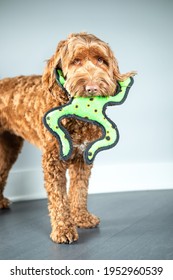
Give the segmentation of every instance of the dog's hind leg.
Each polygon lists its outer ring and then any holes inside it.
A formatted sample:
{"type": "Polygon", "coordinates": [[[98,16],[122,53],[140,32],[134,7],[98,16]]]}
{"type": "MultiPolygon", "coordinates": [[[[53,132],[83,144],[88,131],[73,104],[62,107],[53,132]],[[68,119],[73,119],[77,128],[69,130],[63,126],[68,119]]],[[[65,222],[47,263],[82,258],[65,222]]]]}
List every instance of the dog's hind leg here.
{"type": "Polygon", "coordinates": [[[9,200],[3,196],[4,187],[5,187],[9,171],[16,160],[21,149],[22,148],[23,140],[21,137],[14,135],[8,132],[2,132],[4,133],[0,134],[0,209],[3,208],[8,208],[9,204],[9,200]]]}
{"type": "Polygon", "coordinates": [[[87,210],[87,205],[88,187],[89,179],[91,172],[92,165],[88,165],[84,163],[83,157],[81,155],[69,168],[70,181],[69,198],[71,213],[72,217],[76,226],[83,228],[91,228],[96,227],[99,223],[100,222],[99,218],[92,214],[87,210]]]}

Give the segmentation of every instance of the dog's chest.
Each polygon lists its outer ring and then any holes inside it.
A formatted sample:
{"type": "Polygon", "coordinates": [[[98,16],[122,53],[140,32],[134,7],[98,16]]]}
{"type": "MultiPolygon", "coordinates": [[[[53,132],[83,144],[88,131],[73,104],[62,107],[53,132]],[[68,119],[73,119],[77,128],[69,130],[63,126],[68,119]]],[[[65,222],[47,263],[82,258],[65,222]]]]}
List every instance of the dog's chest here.
{"type": "Polygon", "coordinates": [[[63,124],[68,131],[72,139],[73,143],[74,146],[79,147],[81,151],[84,151],[88,143],[93,141],[101,137],[102,133],[101,134],[101,129],[97,126],[90,123],[74,119],[70,118],[68,119],[63,120],[63,124]]]}

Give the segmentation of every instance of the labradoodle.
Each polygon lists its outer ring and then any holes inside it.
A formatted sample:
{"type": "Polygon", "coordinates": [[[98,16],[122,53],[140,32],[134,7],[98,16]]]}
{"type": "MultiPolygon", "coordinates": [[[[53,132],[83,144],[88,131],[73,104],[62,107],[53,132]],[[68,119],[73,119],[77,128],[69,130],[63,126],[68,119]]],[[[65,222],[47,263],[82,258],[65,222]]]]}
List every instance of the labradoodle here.
{"type": "Polygon", "coordinates": [[[59,86],[56,80],[54,70],[57,67],[61,69],[65,78],[65,82],[64,87],[71,96],[87,96],[96,95],[105,96],[114,94],[118,81],[124,80],[130,76],[134,75],[134,72],[129,72],[125,74],[120,73],[117,62],[109,46],[95,36],[87,33],[70,34],[67,39],[59,43],[54,55],[48,61],[44,72],[42,76],[33,75],[31,76],[20,76],[12,78],[7,78],[0,80],[0,208],[8,208],[9,204],[9,200],[3,196],[4,189],[8,175],[10,169],[16,160],[21,149],[24,139],[42,149],[42,164],[44,175],[45,186],[48,197],[48,206],[52,228],[51,237],[54,242],[61,243],[70,243],[78,239],[78,235],[76,227],[87,228],[96,227],[99,223],[99,218],[87,211],[87,201],[88,183],[91,171],[92,165],[85,164],[83,157],[83,150],[88,142],[94,141],[101,133],[100,128],[92,124],[74,119],[67,119],[63,120],[63,124],[69,132],[73,141],[74,147],[73,153],[71,157],[68,161],[62,161],[59,157],[59,147],[56,138],[44,127],[42,119],[45,113],[52,108],[66,104],[69,98],[65,91],[59,86]],[[70,182],[69,193],[66,192],[66,173],[67,169],[69,170],[70,182]]]}

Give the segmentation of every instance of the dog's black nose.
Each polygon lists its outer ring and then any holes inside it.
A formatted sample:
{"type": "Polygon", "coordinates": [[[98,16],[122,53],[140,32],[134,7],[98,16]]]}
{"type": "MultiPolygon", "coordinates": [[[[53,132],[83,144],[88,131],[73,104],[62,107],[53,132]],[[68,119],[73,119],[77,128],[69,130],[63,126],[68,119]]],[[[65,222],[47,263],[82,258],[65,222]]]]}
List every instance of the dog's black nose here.
{"type": "Polygon", "coordinates": [[[87,93],[92,94],[93,94],[97,93],[99,88],[98,87],[97,85],[93,84],[91,85],[86,85],[85,89],[87,93]]]}

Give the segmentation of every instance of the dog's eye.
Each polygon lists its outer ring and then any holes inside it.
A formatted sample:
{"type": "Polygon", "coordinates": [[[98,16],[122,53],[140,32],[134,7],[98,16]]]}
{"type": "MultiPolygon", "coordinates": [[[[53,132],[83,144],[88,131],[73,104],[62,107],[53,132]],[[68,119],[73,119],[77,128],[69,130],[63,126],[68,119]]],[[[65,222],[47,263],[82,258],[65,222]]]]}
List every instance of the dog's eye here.
{"type": "Polygon", "coordinates": [[[97,60],[99,64],[103,64],[104,63],[104,59],[102,57],[98,57],[97,60]]]}
{"type": "Polygon", "coordinates": [[[105,64],[103,65],[109,66],[108,62],[103,58],[102,57],[98,57],[97,59],[97,63],[100,65],[105,64]]]}
{"type": "Polygon", "coordinates": [[[81,60],[77,58],[75,59],[74,59],[72,63],[75,65],[80,65],[81,64],[81,60]]]}

